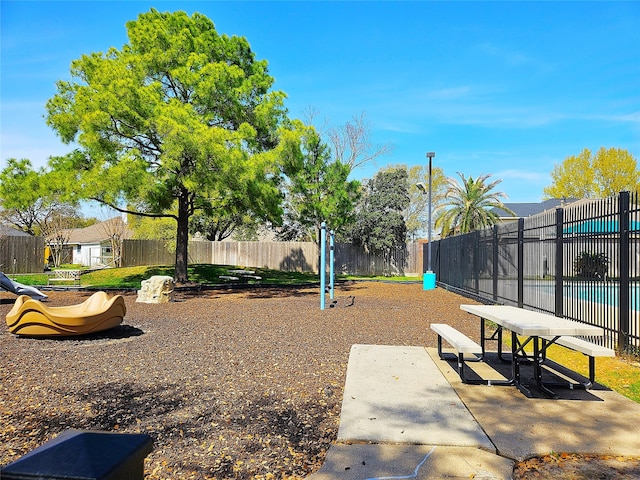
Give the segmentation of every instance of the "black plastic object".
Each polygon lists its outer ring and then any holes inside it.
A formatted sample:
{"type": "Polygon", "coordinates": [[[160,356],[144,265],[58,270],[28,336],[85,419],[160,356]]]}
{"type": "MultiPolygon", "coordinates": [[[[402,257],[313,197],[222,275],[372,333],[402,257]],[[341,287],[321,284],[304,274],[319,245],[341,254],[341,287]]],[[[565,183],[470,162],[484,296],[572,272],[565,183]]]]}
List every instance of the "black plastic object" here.
{"type": "Polygon", "coordinates": [[[98,431],[68,430],[20,458],[0,470],[0,479],[5,480],[22,480],[26,479],[57,480],[144,480],[144,459],[153,450],[153,441],[149,435],[141,434],[114,433],[98,431]]]}

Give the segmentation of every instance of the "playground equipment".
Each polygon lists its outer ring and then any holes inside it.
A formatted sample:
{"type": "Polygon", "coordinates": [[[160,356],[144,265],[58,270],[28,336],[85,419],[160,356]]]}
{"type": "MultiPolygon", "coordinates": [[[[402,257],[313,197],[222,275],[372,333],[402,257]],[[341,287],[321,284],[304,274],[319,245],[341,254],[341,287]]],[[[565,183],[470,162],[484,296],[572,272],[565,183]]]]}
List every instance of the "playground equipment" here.
{"type": "Polygon", "coordinates": [[[326,223],[322,222],[321,226],[320,249],[320,263],[319,267],[320,281],[320,309],[324,311],[326,302],[326,295],[328,289],[332,301],[334,298],[334,261],[335,263],[334,254],[334,240],[335,234],[333,230],[330,231],[330,257],[329,261],[330,269],[330,286],[327,290],[326,283],[326,223]]]}
{"type": "Polygon", "coordinates": [[[48,298],[47,295],[35,288],[30,286],[26,286],[14,281],[7,277],[4,273],[0,272],[0,290],[4,290],[13,293],[17,295],[27,295],[33,298],[33,299],[40,300],[48,298]]]}
{"type": "Polygon", "coordinates": [[[87,300],[80,304],[70,306],[48,307],[37,300],[32,299],[25,295],[19,296],[6,318],[10,333],[28,336],[72,336],[93,333],[113,328],[121,323],[126,312],[124,299],[120,294],[110,298],[105,292],[99,291],[90,296],[87,300]]]}

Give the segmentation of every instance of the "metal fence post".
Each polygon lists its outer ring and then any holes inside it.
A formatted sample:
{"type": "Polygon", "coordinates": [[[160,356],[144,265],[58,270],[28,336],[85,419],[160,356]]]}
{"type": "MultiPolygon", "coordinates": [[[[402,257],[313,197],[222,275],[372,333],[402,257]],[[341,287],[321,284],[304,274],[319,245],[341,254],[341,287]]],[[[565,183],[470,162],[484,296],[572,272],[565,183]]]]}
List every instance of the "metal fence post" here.
{"type": "Polygon", "coordinates": [[[564,281],[563,274],[563,267],[564,261],[563,257],[564,249],[563,247],[564,243],[563,233],[564,223],[564,212],[563,208],[556,208],[556,220],[555,259],[555,315],[561,318],[564,314],[564,292],[563,285],[564,281]]]}
{"type": "Polygon", "coordinates": [[[473,232],[473,237],[472,254],[472,277],[474,284],[474,288],[476,295],[479,293],[479,255],[480,247],[479,249],[480,237],[480,230],[473,232]]]}
{"type": "Polygon", "coordinates": [[[493,246],[492,244],[493,253],[492,277],[493,300],[496,301],[498,297],[498,285],[499,261],[498,257],[499,253],[498,243],[499,239],[498,234],[498,229],[497,225],[493,225],[493,246]]]}
{"type": "Polygon", "coordinates": [[[524,218],[518,218],[517,247],[517,301],[519,309],[523,307],[524,299],[524,218]]]}
{"type": "Polygon", "coordinates": [[[629,327],[630,307],[630,267],[630,246],[629,242],[630,230],[629,220],[630,212],[630,194],[627,190],[619,193],[619,236],[620,264],[619,293],[618,306],[619,310],[618,335],[618,347],[621,352],[626,350],[629,345],[629,337],[630,331],[629,327]]]}

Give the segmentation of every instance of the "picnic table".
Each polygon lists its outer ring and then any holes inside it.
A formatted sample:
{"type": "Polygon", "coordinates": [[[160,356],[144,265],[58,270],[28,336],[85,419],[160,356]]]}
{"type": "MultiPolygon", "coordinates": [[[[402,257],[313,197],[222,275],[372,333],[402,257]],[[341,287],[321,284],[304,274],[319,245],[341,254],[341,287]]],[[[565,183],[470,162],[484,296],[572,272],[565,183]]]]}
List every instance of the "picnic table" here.
{"type": "Polygon", "coordinates": [[[220,275],[219,279],[235,282],[247,283],[250,280],[255,280],[257,281],[262,279],[262,276],[255,275],[255,271],[251,270],[235,269],[237,270],[228,270],[229,275],[220,275]]]}
{"type": "Polygon", "coordinates": [[[71,282],[75,285],[80,285],[81,270],[56,270],[47,275],[48,286],[55,282],[71,282]]]}
{"type": "Polygon", "coordinates": [[[501,360],[510,361],[512,378],[504,382],[496,382],[492,384],[501,384],[514,385],[525,394],[531,393],[521,381],[520,368],[521,364],[528,363],[533,363],[535,384],[548,397],[557,398],[556,394],[548,388],[542,377],[542,366],[546,358],[546,352],[549,347],[567,337],[578,337],[582,336],[597,337],[603,337],[605,332],[602,328],[551,315],[510,306],[486,305],[460,305],[461,309],[480,318],[481,328],[481,359],[485,353],[485,342],[491,340],[498,340],[498,354],[501,360]],[[503,330],[511,331],[511,359],[505,359],[502,354],[502,334],[503,330]],[[485,333],[487,320],[495,323],[498,327],[488,338],[485,333]],[[527,345],[531,345],[533,349],[532,355],[524,350],[527,345]]]}

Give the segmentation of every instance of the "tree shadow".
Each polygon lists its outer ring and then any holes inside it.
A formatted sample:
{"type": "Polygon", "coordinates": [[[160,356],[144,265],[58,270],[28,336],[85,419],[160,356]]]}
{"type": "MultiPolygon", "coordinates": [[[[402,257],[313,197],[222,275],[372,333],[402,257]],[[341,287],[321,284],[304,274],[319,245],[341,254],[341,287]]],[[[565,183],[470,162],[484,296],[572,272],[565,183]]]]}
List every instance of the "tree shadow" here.
{"type": "Polygon", "coordinates": [[[279,269],[283,271],[296,271],[307,272],[314,271],[314,267],[307,261],[306,257],[302,248],[298,248],[292,250],[280,263],[279,269]]]}
{"type": "Polygon", "coordinates": [[[38,336],[18,335],[18,338],[42,341],[46,341],[67,342],[71,341],[79,343],[83,343],[94,342],[104,340],[117,340],[126,339],[143,335],[144,331],[136,327],[124,324],[121,324],[110,329],[83,335],[71,335],[49,336],[38,336]]]}
{"type": "MultiPolygon", "coordinates": [[[[573,400],[602,402],[601,398],[590,392],[610,389],[596,382],[588,390],[583,387],[588,383],[588,379],[580,374],[547,358],[543,364],[543,380],[545,384],[552,385],[550,389],[557,395],[559,400],[573,400]]],[[[526,398],[541,399],[548,399],[544,392],[538,389],[535,381],[532,363],[523,363],[520,369],[521,383],[528,391],[520,391],[526,398]]],[[[500,375],[492,378],[497,380],[512,378],[511,362],[501,361],[496,352],[486,352],[483,363],[500,375]]],[[[474,362],[467,362],[465,368],[465,377],[472,381],[493,379],[484,372],[481,375],[474,371],[474,362]]],[[[457,370],[457,355],[447,355],[446,360],[453,370],[457,370]]],[[[511,358],[511,353],[503,353],[507,360],[511,358]]],[[[516,388],[514,387],[495,387],[499,388],[516,388]]]]}

